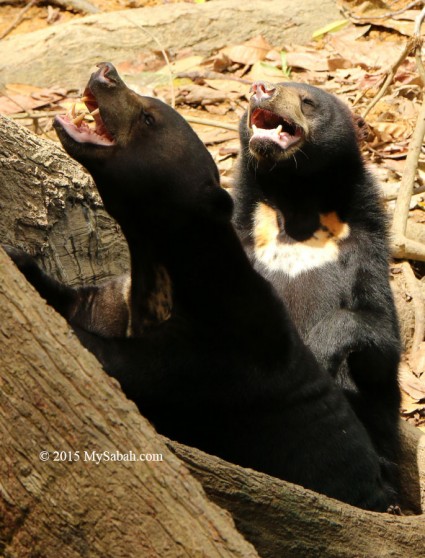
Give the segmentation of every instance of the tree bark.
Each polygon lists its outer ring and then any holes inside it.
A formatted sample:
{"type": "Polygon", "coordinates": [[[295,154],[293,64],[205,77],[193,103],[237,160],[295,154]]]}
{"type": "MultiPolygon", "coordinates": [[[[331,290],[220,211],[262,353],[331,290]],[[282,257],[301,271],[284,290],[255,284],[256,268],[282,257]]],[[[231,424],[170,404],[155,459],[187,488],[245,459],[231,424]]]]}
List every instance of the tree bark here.
{"type": "Polygon", "coordinates": [[[84,282],[92,282],[119,274],[128,269],[128,249],[119,227],[103,209],[100,198],[89,174],[85,172],[80,165],[68,157],[58,143],[43,139],[7,118],[0,116],[0,241],[17,246],[38,257],[39,263],[52,275],[69,284],[80,284],[84,282]]]}
{"type": "MultiPolygon", "coordinates": [[[[395,556],[406,558],[417,558],[422,555],[425,547],[425,516],[397,516],[363,511],[305,489],[255,471],[247,470],[177,443],[168,441],[168,445],[185,463],[194,476],[200,480],[208,496],[216,503],[232,513],[237,527],[256,548],[262,558],[290,557],[329,558],[377,558],[395,556]]],[[[419,434],[417,430],[403,423],[404,455],[408,462],[403,468],[403,481],[410,481],[410,498],[425,505],[425,436],[419,434]],[[416,461],[421,471],[416,471],[416,461]],[[421,490],[418,482],[420,478],[421,490]]]]}
{"type": "Polygon", "coordinates": [[[229,515],[207,500],[198,482],[190,476],[182,463],[171,453],[146,420],[141,417],[134,404],[126,399],[116,383],[104,373],[95,358],[81,347],[63,319],[44,303],[19,273],[4,252],[0,249],[0,451],[0,554],[8,558],[134,557],[159,558],[190,557],[257,557],[255,550],[236,530],[229,515]],[[162,454],[163,461],[102,462],[98,465],[84,458],[85,451],[153,454],[162,454]],[[39,455],[50,451],[50,459],[44,462],[39,455]],[[74,458],[79,450],[81,459],[74,458]]]}

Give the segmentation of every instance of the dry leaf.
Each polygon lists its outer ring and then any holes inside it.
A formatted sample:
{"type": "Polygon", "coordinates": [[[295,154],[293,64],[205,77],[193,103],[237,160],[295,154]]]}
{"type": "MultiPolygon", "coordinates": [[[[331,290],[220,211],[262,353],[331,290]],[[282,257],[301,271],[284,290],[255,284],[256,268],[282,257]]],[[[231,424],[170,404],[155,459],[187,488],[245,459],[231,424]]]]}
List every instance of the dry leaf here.
{"type": "Polygon", "coordinates": [[[245,83],[239,81],[227,79],[206,79],[205,83],[214,89],[222,91],[227,91],[231,92],[238,93],[242,96],[246,94],[249,90],[249,85],[245,83]]]}
{"type": "Polygon", "coordinates": [[[211,128],[207,129],[204,128],[203,132],[198,129],[198,134],[205,145],[209,145],[220,144],[227,141],[233,140],[238,138],[238,132],[233,132],[228,130],[224,130],[219,128],[211,128]]]}
{"type": "Polygon", "coordinates": [[[399,57],[403,49],[403,45],[388,42],[384,43],[375,40],[361,41],[357,41],[349,40],[342,36],[331,36],[329,42],[338,53],[339,55],[348,60],[350,60],[353,66],[358,64],[366,68],[382,68],[386,69],[394,64],[399,57]]]}
{"type": "Polygon", "coordinates": [[[258,36],[240,45],[231,46],[223,49],[220,51],[223,53],[234,62],[245,65],[252,65],[257,62],[265,59],[268,52],[272,50],[272,46],[261,36],[258,36]]]}
{"type": "Polygon", "coordinates": [[[389,29],[395,30],[404,35],[411,36],[414,30],[414,21],[419,14],[421,10],[408,10],[400,14],[392,15],[391,9],[378,4],[374,6],[372,1],[364,2],[360,3],[356,0],[338,0],[339,5],[347,10],[356,17],[361,18],[360,23],[369,23],[389,29]]]}
{"type": "Polygon", "coordinates": [[[269,81],[274,83],[286,81],[290,79],[278,68],[270,64],[262,62],[256,62],[252,67],[250,71],[246,76],[249,80],[253,81],[269,81]]]}
{"type": "MultiPolygon", "coordinates": [[[[406,393],[417,403],[421,403],[422,407],[425,405],[425,379],[417,378],[413,373],[410,368],[406,363],[401,363],[399,370],[399,380],[401,389],[406,393]]],[[[421,357],[424,358],[424,355],[421,357]]]]}
{"type": "Polygon", "coordinates": [[[423,384],[425,387],[425,342],[422,342],[419,347],[414,353],[410,354],[408,359],[409,365],[413,372],[416,377],[424,375],[423,384]]]}
{"type": "Polygon", "coordinates": [[[316,71],[328,71],[328,63],[327,58],[322,55],[318,53],[298,52],[288,52],[286,55],[286,62],[289,67],[295,67],[302,68],[307,70],[316,71]]]}
{"type": "Polygon", "coordinates": [[[193,85],[186,85],[179,88],[176,97],[176,102],[180,102],[193,105],[201,105],[201,106],[237,99],[241,94],[225,91],[220,91],[209,87],[192,84],[193,85]]]}
{"type": "Polygon", "coordinates": [[[64,92],[57,89],[47,89],[39,88],[22,84],[10,84],[3,90],[5,95],[0,95],[0,112],[5,115],[10,114],[15,114],[48,106],[64,98],[64,92]]]}
{"type": "Polygon", "coordinates": [[[330,72],[334,72],[336,70],[343,69],[347,69],[351,67],[351,62],[341,57],[335,57],[327,59],[328,69],[330,72]]]}
{"type": "Polygon", "coordinates": [[[177,60],[166,66],[157,71],[157,74],[165,74],[169,75],[170,71],[175,75],[185,72],[192,71],[196,69],[200,69],[200,66],[204,59],[202,56],[191,56],[177,60]]]}
{"type": "Polygon", "coordinates": [[[411,137],[412,131],[412,127],[411,123],[403,121],[399,121],[397,122],[377,122],[371,123],[371,127],[379,141],[384,142],[393,142],[395,143],[401,140],[406,140],[411,137]]]}

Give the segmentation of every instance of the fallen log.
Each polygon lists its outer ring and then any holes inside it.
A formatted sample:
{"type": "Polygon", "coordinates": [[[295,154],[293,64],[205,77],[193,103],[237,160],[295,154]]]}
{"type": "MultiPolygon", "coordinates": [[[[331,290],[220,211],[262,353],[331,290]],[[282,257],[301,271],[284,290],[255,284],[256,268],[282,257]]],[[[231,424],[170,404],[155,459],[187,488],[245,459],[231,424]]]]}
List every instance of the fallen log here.
{"type": "Polygon", "coordinates": [[[186,48],[193,48],[195,52],[205,54],[228,45],[230,38],[233,45],[262,34],[271,44],[278,47],[284,43],[309,41],[314,31],[340,16],[333,0],[322,0],[319,9],[315,0],[304,0],[302,5],[292,2],[271,2],[267,0],[258,0],[254,3],[237,0],[215,0],[200,4],[179,3],[93,15],[35,32],[11,37],[1,42],[1,60],[0,83],[24,83],[46,87],[59,83],[63,86],[85,85],[87,71],[80,70],[107,59],[115,65],[128,60],[137,65],[138,55],[158,49],[157,40],[165,50],[177,51],[186,48]],[[306,18],[305,13],[314,13],[314,17],[306,18]]]}

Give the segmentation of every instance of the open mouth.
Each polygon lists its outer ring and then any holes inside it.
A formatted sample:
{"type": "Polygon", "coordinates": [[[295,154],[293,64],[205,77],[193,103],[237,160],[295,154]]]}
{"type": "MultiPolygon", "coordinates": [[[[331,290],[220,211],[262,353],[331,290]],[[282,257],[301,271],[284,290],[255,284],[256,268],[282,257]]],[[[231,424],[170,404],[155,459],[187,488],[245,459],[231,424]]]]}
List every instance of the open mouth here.
{"type": "Polygon", "coordinates": [[[83,110],[77,113],[76,108],[76,104],[74,104],[69,113],[63,116],[57,116],[56,119],[70,137],[79,143],[87,143],[96,145],[109,147],[115,145],[116,142],[111,134],[107,129],[102,119],[98,103],[90,88],[86,87],[83,96],[80,100],[87,107],[87,112],[83,110]]]}
{"type": "Polygon", "coordinates": [[[285,150],[300,141],[304,135],[303,130],[291,119],[272,112],[265,109],[257,108],[251,113],[250,120],[250,124],[253,134],[251,139],[256,138],[270,139],[278,144],[281,148],[285,150]]]}

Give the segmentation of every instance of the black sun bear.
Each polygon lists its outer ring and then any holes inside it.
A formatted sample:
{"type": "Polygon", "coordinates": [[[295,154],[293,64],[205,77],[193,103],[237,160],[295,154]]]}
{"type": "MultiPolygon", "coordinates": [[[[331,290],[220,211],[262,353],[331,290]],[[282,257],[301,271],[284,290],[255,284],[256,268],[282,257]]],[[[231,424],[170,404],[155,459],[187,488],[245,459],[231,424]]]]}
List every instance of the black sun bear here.
{"type": "Polygon", "coordinates": [[[398,433],[400,395],[397,376],[400,353],[400,344],[397,319],[389,281],[387,225],[377,186],[366,168],[360,152],[357,138],[363,121],[355,118],[346,106],[334,96],[316,87],[295,83],[271,84],[257,81],[254,85],[249,107],[240,124],[241,151],[235,183],[235,225],[255,268],[270,281],[285,304],[302,337],[322,365],[344,389],[354,409],[367,428],[390,476],[397,483],[398,433]]]}
{"type": "Polygon", "coordinates": [[[109,374],[119,380],[124,391],[163,434],[243,466],[259,470],[366,509],[384,511],[396,503],[394,493],[382,477],[380,461],[368,435],[343,394],[306,348],[271,285],[253,269],[231,223],[232,199],[220,186],[217,168],[201,141],[178,113],[157,99],[141,97],[126,87],[111,63],[103,63],[90,79],[83,98],[96,123],[94,130],[83,121],[74,122],[68,117],[57,117],[55,127],[65,150],[91,172],[108,212],[118,221],[127,240],[131,257],[131,284],[116,283],[114,289],[123,288],[126,307],[118,321],[119,334],[109,336],[89,332],[97,291],[89,288],[73,289],[51,279],[35,265],[31,257],[11,247],[7,250],[31,283],[73,326],[82,343],[95,354],[109,374]]]}

